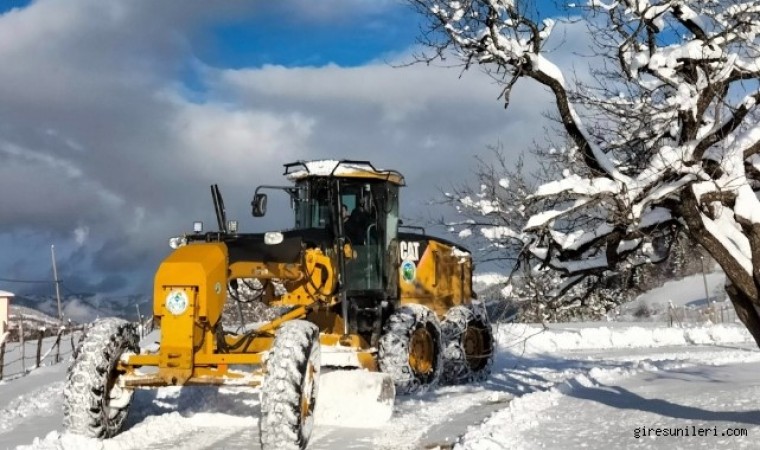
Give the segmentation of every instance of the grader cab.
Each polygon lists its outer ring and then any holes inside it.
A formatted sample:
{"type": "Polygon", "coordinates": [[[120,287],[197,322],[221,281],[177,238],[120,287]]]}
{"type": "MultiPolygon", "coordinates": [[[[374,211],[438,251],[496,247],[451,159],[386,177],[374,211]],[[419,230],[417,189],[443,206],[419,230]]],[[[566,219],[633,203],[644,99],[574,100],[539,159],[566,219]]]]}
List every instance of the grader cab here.
{"type": "Polygon", "coordinates": [[[120,432],[134,389],[170,386],[260,386],[260,438],[263,448],[306,447],[319,406],[334,401],[338,390],[323,386],[330,375],[343,384],[346,375],[363,379],[364,401],[384,405],[390,415],[395,394],[409,394],[427,389],[439,382],[458,383],[484,379],[490,371],[494,342],[485,309],[472,299],[472,257],[457,245],[425,234],[424,230],[404,231],[399,218],[399,189],[406,184],[400,172],[376,169],[369,161],[302,161],[284,165],[291,186],[258,186],[252,202],[253,217],[265,215],[268,191],[278,190],[288,194],[294,214],[294,226],[291,230],[241,234],[235,222],[228,222],[219,189],[211,186],[219,231],[203,232],[201,227],[172,241],[173,252],[159,265],[154,284],[154,322],[161,328],[158,348],[140,349],[134,325],[117,319],[100,320],[89,330],[69,370],[65,394],[64,426],[72,432],[105,439],[120,432]],[[258,290],[257,299],[279,313],[274,319],[230,330],[223,319],[224,303],[237,300],[242,286],[258,290]]]}

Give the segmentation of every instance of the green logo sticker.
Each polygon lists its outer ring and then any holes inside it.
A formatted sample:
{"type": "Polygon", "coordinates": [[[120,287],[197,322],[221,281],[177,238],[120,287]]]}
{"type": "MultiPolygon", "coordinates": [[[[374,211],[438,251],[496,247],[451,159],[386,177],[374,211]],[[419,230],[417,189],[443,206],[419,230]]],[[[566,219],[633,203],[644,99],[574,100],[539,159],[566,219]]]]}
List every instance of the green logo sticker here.
{"type": "Polygon", "coordinates": [[[401,267],[401,271],[403,280],[409,283],[413,282],[416,276],[416,265],[411,261],[407,260],[402,263],[401,267]]]}

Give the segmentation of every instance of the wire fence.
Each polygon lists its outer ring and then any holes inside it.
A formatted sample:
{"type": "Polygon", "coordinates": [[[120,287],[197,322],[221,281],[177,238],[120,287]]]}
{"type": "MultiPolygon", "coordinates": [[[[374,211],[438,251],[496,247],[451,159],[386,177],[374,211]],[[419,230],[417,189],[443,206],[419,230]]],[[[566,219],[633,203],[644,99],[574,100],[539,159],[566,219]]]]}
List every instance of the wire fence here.
{"type": "MultiPolygon", "coordinates": [[[[74,325],[70,324],[54,328],[48,327],[33,326],[23,320],[11,320],[8,327],[14,331],[12,339],[7,339],[0,343],[0,381],[14,379],[25,375],[37,368],[63,362],[68,362],[83,338],[86,330],[93,324],[74,325]]],[[[154,330],[153,316],[136,323],[138,334],[141,339],[154,330]]]]}
{"type": "Polygon", "coordinates": [[[12,342],[5,340],[0,345],[0,380],[7,380],[20,377],[39,367],[59,363],[63,361],[68,361],[78,345],[84,333],[85,325],[71,325],[63,326],[51,331],[50,327],[37,327],[32,329],[28,322],[25,326],[24,321],[18,321],[14,324],[10,323],[11,327],[15,326],[19,331],[12,342]]]}
{"type": "Polygon", "coordinates": [[[668,309],[668,321],[670,326],[680,326],[684,324],[733,323],[738,321],[735,309],[729,303],[714,303],[708,306],[700,307],[674,306],[670,305],[668,309]]]}

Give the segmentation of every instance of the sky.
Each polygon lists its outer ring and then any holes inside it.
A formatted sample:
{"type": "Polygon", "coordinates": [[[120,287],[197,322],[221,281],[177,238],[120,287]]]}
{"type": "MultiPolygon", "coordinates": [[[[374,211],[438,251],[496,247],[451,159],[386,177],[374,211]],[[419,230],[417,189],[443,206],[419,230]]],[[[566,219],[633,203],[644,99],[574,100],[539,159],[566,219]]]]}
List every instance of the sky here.
{"type": "MultiPolygon", "coordinates": [[[[284,184],[282,164],[303,159],[369,159],[378,167],[395,169],[405,174],[407,185],[401,196],[404,222],[421,224],[450,213],[432,204],[452,185],[472,181],[477,156],[488,156],[487,146],[502,142],[509,153],[516,156],[545,134],[543,112],[552,109],[549,94],[535,83],[521,82],[507,111],[498,99],[499,87],[483,73],[438,65],[413,64],[421,20],[402,0],[310,0],[189,2],[181,0],[40,0],[34,1],[0,0],[0,280],[51,280],[50,245],[55,245],[58,269],[66,291],[120,295],[150,293],[155,268],[170,251],[167,239],[191,230],[193,220],[215,223],[208,185],[218,183],[224,195],[228,218],[239,220],[244,233],[284,228],[291,224],[287,208],[270,197],[270,214],[262,219],[251,218],[249,202],[257,184],[284,184]]],[[[567,25],[552,58],[565,68],[578,63],[571,50],[582,46],[585,30],[567,25]]],[[[0,289],[21,293],[52,293],[52,285],[0,281],[0,289]]]]}

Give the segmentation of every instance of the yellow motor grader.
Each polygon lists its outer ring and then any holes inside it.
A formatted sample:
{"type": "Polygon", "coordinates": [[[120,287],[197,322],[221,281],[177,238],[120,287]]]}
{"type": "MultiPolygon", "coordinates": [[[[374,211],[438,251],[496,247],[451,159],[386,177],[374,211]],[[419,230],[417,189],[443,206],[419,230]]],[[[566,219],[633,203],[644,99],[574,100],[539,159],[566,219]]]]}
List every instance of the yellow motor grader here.
{"type": "Polygon", "coordinates": [[[260,438],[263,448],[304,448],[308,442],[317,408],[324,399],[318,395],[321,375],[328,377],[330,369],[363,377],[372,391],[371,400],[392,404],[395,393],[408,394],[426,389],[439,382],[456,383],[482,379],[490,372],[494,342],[485,309],[473,299],[471,255],[453,243],[426,235],[422,229],[402,226],[399,216],[399,190],[406,182],[398,171],[376,169],[369,161],[301,161],[284,165],[291,186],[258,186],[252,201],[253,217],[265,215],[268,189],[288,194],[296,222],[291,230],[241,234],[235,221],[227,221],[223,200],[216,185],[211,187],[219,231],[203,232],[201,223],[194,224],[194,232],[170,240],[174,251],[160,263],[154,282],[154,323],[160,327],[160,345],[140,350],[135,325],[119,319],[100,320],[90,328],[74,356],[65,388],[64,426],[68,431],[104,439],[119,433],[135,389],[171,386],[260,386],[260,438]],[[243,283],[257,286],[260,300],[280,313],[275,319],[233,332],[223,326],[223,309],[243,283]]]}

